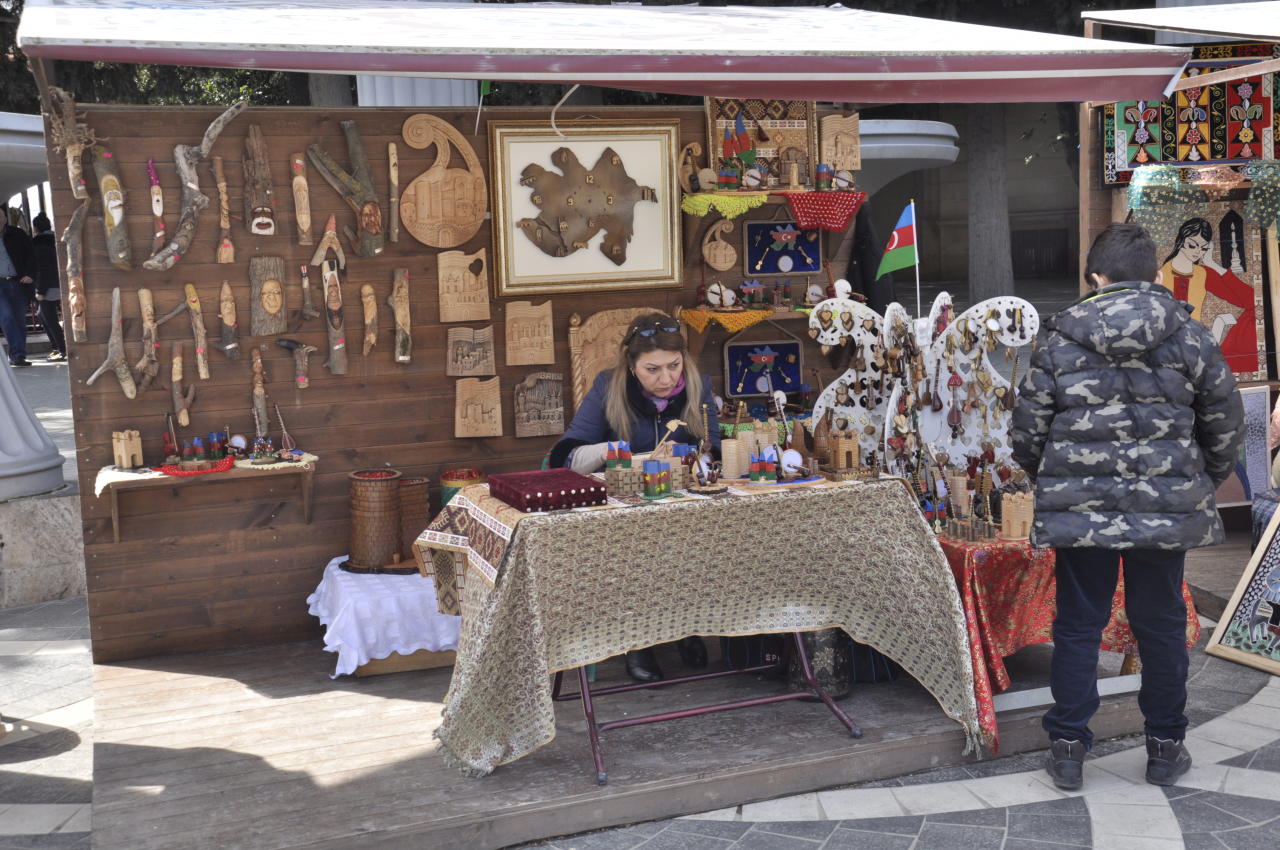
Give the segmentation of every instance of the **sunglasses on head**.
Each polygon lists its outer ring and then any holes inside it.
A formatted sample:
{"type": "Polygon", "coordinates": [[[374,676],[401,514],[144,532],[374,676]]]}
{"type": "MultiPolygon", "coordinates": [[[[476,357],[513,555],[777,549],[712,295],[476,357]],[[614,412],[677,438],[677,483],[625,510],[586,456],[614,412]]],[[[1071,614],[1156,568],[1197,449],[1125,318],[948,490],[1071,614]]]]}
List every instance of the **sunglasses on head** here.
{"type": "Polygon", "coordinates": [[[680,329],[679,323],[673,319],[663,319],[650,322],[634,328],[623,341],[624,346],[630,343],[636,336],[647,337],[653,336],[660,331],[668,333],[678,333],[680,329]]]}

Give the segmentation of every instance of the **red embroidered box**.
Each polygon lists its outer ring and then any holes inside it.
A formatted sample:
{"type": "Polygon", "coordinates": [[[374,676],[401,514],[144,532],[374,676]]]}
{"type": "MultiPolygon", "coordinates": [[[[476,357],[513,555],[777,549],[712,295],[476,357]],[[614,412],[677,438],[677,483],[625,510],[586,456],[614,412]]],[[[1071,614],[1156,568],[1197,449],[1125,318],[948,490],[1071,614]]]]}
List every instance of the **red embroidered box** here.
{"type": "Polygon", "coordinates": [[[489,476],[488,481],[491,495],[522,511],[537,512],[604,504],[607,500],[606,485],[597,480],[566,469],[550,469],[535,471],[497,474],[489,476]]]}

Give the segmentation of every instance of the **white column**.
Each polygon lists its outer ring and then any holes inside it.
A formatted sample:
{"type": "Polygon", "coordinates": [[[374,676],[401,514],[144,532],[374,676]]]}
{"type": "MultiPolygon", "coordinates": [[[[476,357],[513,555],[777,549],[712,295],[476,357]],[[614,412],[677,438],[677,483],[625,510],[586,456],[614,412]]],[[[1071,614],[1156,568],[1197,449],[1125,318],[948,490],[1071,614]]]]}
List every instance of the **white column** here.
{"type": "Polygon", "coordinates": [[[18,386],[6,358],[0,358],[4,362],[0,366],[0,502],[55,490],[63,484],[62,467],[64,460],[32,410],[18,386]]]}

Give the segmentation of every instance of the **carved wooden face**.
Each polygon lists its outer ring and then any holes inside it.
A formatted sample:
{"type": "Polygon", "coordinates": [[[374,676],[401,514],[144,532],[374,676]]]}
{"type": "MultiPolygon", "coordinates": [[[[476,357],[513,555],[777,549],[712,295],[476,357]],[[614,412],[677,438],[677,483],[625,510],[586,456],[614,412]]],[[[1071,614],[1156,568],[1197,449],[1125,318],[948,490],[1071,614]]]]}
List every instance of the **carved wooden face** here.
{"type": "Polygon", "coordinates": [[[367,232],[373,234],[377,234],[381,232],[381,211],[377,204],[371,203],[363,204],[360,214],[360,218],[361,228],[367,232]]]}
{"type": "Polygon", "coordinates": [[[264,310],[271,315],[275,315],[280,312],[283,302],[283,294],[280,281],[272,278],[266,280],[262,285],[260,293],[260,302],[264,310]]]}
{"type": "Polygon", "coordinates": [[[274,235],[275,231],[275,223],[272,209],[268,207],[257,207],[252,210],[252,216],[250,226],[251,232],[257,235],[274,235]]]}
{"type": "Polygon", "coordinates": [[[222,321],[229,326],[235,323],[235,303],[234,298],[229,289],[220,295],[219,312],[222,321]]]}
{"type": "Polygon", "coordinates": [[[102,182],[102,193],[104,213],[109,217],[113,225],[117,226],[121,224],[124,212],[124,204],[122,187],[117,179],[113,176],[108,176],[102,182]]]}
{"type": "Polygon", "coordinates": [[[336,283],[336,274],[334,274],[326,288],[326,305],[329,310],[335,312],[341,310],[342,305],[340,288],[336,283]]]}

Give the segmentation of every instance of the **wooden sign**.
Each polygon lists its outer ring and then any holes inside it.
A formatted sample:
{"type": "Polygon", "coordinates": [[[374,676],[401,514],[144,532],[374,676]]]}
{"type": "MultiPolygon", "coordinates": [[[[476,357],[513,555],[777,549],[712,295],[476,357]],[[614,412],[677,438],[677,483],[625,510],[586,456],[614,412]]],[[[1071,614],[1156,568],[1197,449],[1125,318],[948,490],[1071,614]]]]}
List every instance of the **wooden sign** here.
{"type": "Polygon", "coordinates": [[[859,124],[859,115],[855,113],[849,116],[831,115],[820,118],[820,137],[821,161],[830,164],[835,171],[858,171],[861,167],[859,124]]]}
{"type": "Polygon", "coordinates": [[[438,292],[441,323],[485,321],[490,319],[486,249],[482,248],[471,255],[460,251],[447,251],[438,254],[439,276],[438,292]]]}
{"type": "Polygon", "coordinates": [[[475,378],[466,378],[456,381],[455,412],[455,438],[502,436],[502,420],[500,386],[500,379],[495,377],[486,381],[475,378]]]}
{"type": "Polygon", "coordinates": [[[409,183],[401,197],[399,215],[405,229],[419,241],[436,248],[450,248],[465,243],[475,235],[484,219],[488,197],[485,178],[480,162],[469,142],[450,124],[432,115],[416,114],[405,120],[401,133],[409,146],[421,150],[435,146],[435,160],[429,168],[409,183]],[[449,167],[452,156],[450,145],[458,151],[465,163],[465,169],[449,167]]]}
{"type": "Polygon", "coordinates": [[[488,376],[496,374],[496,363],[493,339],[493,326],[477,329],[462,327],[448,328],[446,352],[446,376],[488,376]]]}
{"type": "Polygon", "coordinates": [[[508,302],[505,327],[506,365],[526,365],[555,363],[554,338],[551,300],[537,306],[527,301],[508,302]]]}
{"type": "Polygon", "coordinates": [[[251,335],[255,337],[283,334],[287,332],[287,313],[285,290],[283,285],[284,267],[282,257],[256,256],[250,259],[249,269],[251,288],[251,335]]]}
{"type": "Polygon", "coordinates": [[[395,345],[395,362],[400,363],[410,363],[412,350],[409,275],[407,268],[397,268],[394,272],[394,280],[392,292],[388,299],[388,303],[393,309],[396,330],[395,345]]]}
{"type": "Polygon", "coordinates": [[[131,252],[126,223],[123,186],[118,166],[113,154],[101,144],[92,147],[92,164],[100,192],[104,231],[108,256],[112,265],[123,270],[132,270],[131,252]]]}
{"type": "Polygon", "coordinates": [[[306,161],[303,154],[299,152],[291,154],[290,160],[292,175],[292,190],[294,201],[296,226],[298,234],[298,244],[306,247],[314,243],[311,231],[312,224],[309,193],[309,188],[306,171],[306,161]]]}
{"type": "Polygon", "coordinates": [[[563,373],[537,372],[529,375],[516,385],[513,393],[515,430],[516,437],[558,436],[564,432],[563,373]]]}

